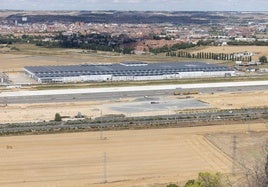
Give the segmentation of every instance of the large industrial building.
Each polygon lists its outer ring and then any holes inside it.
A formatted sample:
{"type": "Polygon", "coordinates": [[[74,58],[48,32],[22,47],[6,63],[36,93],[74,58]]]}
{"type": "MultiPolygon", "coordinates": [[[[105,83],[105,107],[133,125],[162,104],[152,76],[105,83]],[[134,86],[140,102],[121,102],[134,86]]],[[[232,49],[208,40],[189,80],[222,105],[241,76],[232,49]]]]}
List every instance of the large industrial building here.
{"type": "Polygon", "coordinates": [[[31,77],[36,80],[40,83],[73,82],[105,81],[129,81],[150,80],[173,79],[191,78],[212,77],[219,77],[234,76],[235,72],[234,70],[225,66],[196,62],[175,62],[155,63],[133,62],[122,62],[118,64],[83,64],[79,65],[57,66],[26,66],[24,69],[26,73],[31,77]]]}

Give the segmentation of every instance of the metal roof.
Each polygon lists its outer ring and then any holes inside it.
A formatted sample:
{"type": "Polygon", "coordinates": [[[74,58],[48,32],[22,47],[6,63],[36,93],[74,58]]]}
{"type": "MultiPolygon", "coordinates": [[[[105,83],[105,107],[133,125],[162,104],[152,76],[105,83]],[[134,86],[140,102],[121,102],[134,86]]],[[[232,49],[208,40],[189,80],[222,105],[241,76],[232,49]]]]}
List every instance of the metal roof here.
{"type": "Polygon", "coordinates": [[[118,64],[90,64],[74,65],[52,66],[26,66],[24,69],[34,74],[37,78],[54,77],[52,78],[59,77],[70,77],[92,75],[101,75],[124,76],[144,76],[167,75],[174,74],[182,72],[194,72],[201,71],[205,72],[216,71],[230,71],[231,69],[225,66],[221,66],[217,65],[198,62],[171,62],[155,63],[133,62],[125,62],[118,64]]]}

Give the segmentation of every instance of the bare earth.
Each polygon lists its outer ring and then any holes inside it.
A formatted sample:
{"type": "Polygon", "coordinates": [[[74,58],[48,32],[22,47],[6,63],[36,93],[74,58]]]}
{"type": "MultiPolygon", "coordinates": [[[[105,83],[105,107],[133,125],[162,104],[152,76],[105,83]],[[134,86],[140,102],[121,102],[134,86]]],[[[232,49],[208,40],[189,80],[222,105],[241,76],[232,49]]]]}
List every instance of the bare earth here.
{"type": "Polygon", "coordinates": [[[246,92],[238,93],[240,92],[230,93],[219,93],[211,95],[212,94],[197,95],[196,98],[204,102],[206,102],[217,108],[222,109],[237,109],[242,108],[263,107],[267,107],[268,105],[268,91],[264,90],[266,91],[258,91],[246,92]]]}
{"type": "MultiPolygon", "coordinates": [[[[91,117],[98,117],[102,115],[115,114],[123,114],[118,111],[112,110],[111,106],[123,106],[127,104],[129,105],[133,100],[133,98],[127,98],[116,101],[117,102],[108,100],[106,101],[67,103],[36,104],[11,104],[7,106],[3,105],[0,105],[0,123],[25,122],[31,121],[35,121],[54,120],[55,113],[59,113],[63,116],[67,116],[74,117],[79,112],[86,116],[91,117]]],[[[268,91],[252,91],[254,92],[232,93],[217,93],[212,95],[210,94],[203,94],[195,95],[194,97],[199,100],[206,103],[210,104],[211,108],[226,109],[235,109],[251,107],[263,107],[268,106],[268,91]]],[[[165,114],[175,114],[177,111],[171,108],[170,110],[162,109],[164,110],[159,109],[154,111],[147,112],[146,110],[139,112],[135,112],[131,113],[125,112],[124,114],[128,116],[154,115],[165,114]]]]}
{"type": "MultiPolygon", "coordinates": [[[[33,45],[15,44],[8,47],[0,47],[0,71],[22,71],[24,66],[32,66],[55,65],[68,65],[72,64],[95,63],[116,63],[124,61],[135,61],[158,62],[166,62],[171,61],[175,62],[182,61],[192,61],[189,59],[183,59],[175,57],[168,57],[164,54],[154,55],[121,55],[116,53],[104,52],[97,52],[89,51],[78,49],[64,49],[54,48],[54,49],[38,47],[33,45]],[[13,51],[9,48],[14,47],[19,48],[19,51],[13,51]]],[[[255,53],[253,60],[258,61],[259,57],[263,55],[268,56],[268,46],[215,46],[217,47],[211,46],[213,47],[204,47],[200,48],[190,49],[191,52],[205,52],[224,53],[228,53],[243,52],[247,51],[255,53]]],[[[219,61],[213,61],[207,60],[204,62],[219,63],[219,61]]],[[[199,61],[203,61],[200,58],[199,61]]]]}
{"type": "MultiPolygon", "coordinates": [[[[60,134],[49,135],[1,137],[0,146],[1,157],[0,162],[1,167],[0,174],[0,186],[95,186],[112,186],[116,187],[135,186],[147,186],[151,184],[184,181],[191,178],[195,178],[200,171],[208,171],[215,172],[230,173],[231,169],[232,161],[229,156],[222,152],[205,138],[206,134],[225,132],[244,132],[248,129],[243,125],[217,126],[187,128],[125,131],[113,131],[103,132],[104,140],[100,140],[100,132],[95,132],[60,134]],[[103,184],[104,179],[104,153],[106,153],[107,179],[108,183],[103,184]]],[[[258,131],[267,131],[265,124],[255,124],[251,126],[251,130],[258,131]]]]}
{"type": "MultiPolygon", "coordinates": [[[[248,133],[218,133],[210,134],[206,136],[210,141],[230,156],[232,156],[233,152],[233,147],[231,146],[225,146],[228,145],[232,145],[233,143],[233,136],[236,136],[236,142],[237,142],[236,146],[236,150],[239,154],[236,155],[236,162],[237,162],[241,165],[249,167],[249,166],[254,167],[254,165],[257,162],[265,159],[264,155],[267,154],[264,149],[267,145],[268,133],[266,132],[252,132],[252,124],[246,123],[248,124],[244,124],[247,129],[248,133]]],[[[242,169],[238,164],[237,169],[238,170],[242,170],[242,169]]],[[[266,125],[267,129],[268,129],[267,123],[266,125]]]]}
{"type": "Polygon", "coordinates": [[[114,114],[114,113],[105,108],[101,108],[103,103],[108,103],[111,101],[103,101],[101,102],[88,102],[66,103],[62,103],[40,104],[14,104],[6,106],[0,106],[0,123],[7,123],[36,121],[53,120],[56,113],[60,113],[62,117],[63,116],[70,116],[71,118],[78,114],[78,112],[89,117],[98,117],[102,115],[110,114],[114,114]]]}
{"type": "MultiPolygon", "coordinates": [[[[203,127],[149,130],[115,131],[103,132],[104,140],[100,140],[100,132],[73,133],[48,135],[0,137],[0,186],[40,187],[49,186],[73,186],[80,187],[85,186],[104,187],[108,186],[117,187],[125,187],[130,186],[141,187],[172,182],[183,182],[197,176],[198,172],[203,171],[230,173],[232,168],[231,149],[231,139],[232,133],[239,134],[240,141],[251,142],[256,138],[247,138],[246,132],[249,128],[246,124],[234,125],[203,127]],[[104,153],[106,153],[106,171],[108,183],[104,183],[104,153]]],[[[22,71],[24,66],[76,64],[87,63],[106,63],[135,60],[140,61],[178,61],[178,59],[159,55],[155,56],[122,56],[109,53],[85,53],[81,50],[71,50],[38,48],[31,46],[17,46],[21,51],[15,52],[8,48],[0,49],[0,71],[22,71]]],[[[116,112],[104,106],[111,101],[103,101],[101,102],[61,103],[53,104],[32,104],[0,106],[0,123],[52,120],[56,112],[64,116],[74,116],[79,112],[90,117],[94,117],[116,112]]],[[[215,108],[225,109],[268,106],[268,91],[251,91],[253,92],[233,93],[201,94],[194,97],[209,104],[215,108]]],[[[268,56],[267,47],[245,46],[222,46],[220,47],[208,47],[197,51],[202,52],[229,53],[249,51],[257,54],[252,60],[256,60],[263,55],[268,56]]],[[[266,135],[261,138],[267,138],[267,124],[251,124],[250,130],[256,132],[260,131],[266,135]]],[[[245,155],[249,150],[244,146],[240,146],[241,152],[245,155]]],[[[131,100],[122,100],[121,103],[127,103],[131,100]]],[[[249,146],[255,148],[256,143],[249,146]]],[[[255,149],[251,149],[253,156],[255,149]]],[[[16,76],[10,76],[15,80],[16,76]]]]}
{"type": "Polygon", "coordinates": [[[258,61],[259,57],[265,55],[263,56],[268,56],[268,47],[266,46],[215,46],[217,47],[213,46],[211,47],[207,47],[203,49],[198,50],[195,52],[205,52],[222,53],[231,53],[246,52],[251,52],[255,53],[255,57],[254,55],[253,60],[258,61]]]}
{"type": "Polygon", "coordinates": [[[164,55],[157,55],[153,56],[149,55],[121,55],[116,53],[102,52],[88,52],[84,53],[83,50],[77,49],[56,49],[58,48],[52,50],[47,48],[40,48],[29,45],[25,46],[18,45],[17,47],[22,50],[19,52],[7,52],[6,48],[5,50],[0,48],[0,71],[23,71],[24,66],[34,66],[57,65],[69,65],[89,63],[93,64],[102,63],[118,63],[124,61],[136,61],[157,62],[178,61],[178,57],[170,57],[168,58],[164,55]]]}

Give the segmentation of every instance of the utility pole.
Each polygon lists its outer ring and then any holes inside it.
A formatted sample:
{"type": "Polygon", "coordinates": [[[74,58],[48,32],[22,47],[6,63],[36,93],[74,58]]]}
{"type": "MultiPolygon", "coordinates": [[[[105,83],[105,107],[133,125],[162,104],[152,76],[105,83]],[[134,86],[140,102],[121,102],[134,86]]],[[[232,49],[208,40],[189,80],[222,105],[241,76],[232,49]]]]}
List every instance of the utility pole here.
{"type": "Polygon", "coordinates": [[[248,121],[247,126],[248,124],[248,130],[247,130],[249,134],[250,132],[250,123],[248,121]]]}
{"type": "Polygon", "coordinates": [[[103,183],[107,183],[107,157],[106,152],[104,152],[103,157],[103,176],[104,178],[103,183]]]}
{"type": "Polygon", "coordinates": [[[249,123],[250,117],[246,117],[245,122],[247,125],[247,133],[250,133],[251,129],[250,128],[250,121],[249,123]]]}
{"type": "Polygon", "coordinates": [[[102,110],[100,110],[100,140],[103,140],[103,135],[102,122],[102,110]]]}
{"type": "Polygon", "coordinates": [[[233,138],[233,142],[232,140],[233,146],[233,151],[232,158],[233,156],[232,170],[232,174],[235,175],[236,173],[235,174],[236,170],[235,172],[236,168],[236,158],[237,144],[237,136],[234,135],[233,138]]]}
{"type": "Polygon", "coordinates": [[[102,124],[100,124],[100,140],[103,140],[103,135],[102,124]]]}

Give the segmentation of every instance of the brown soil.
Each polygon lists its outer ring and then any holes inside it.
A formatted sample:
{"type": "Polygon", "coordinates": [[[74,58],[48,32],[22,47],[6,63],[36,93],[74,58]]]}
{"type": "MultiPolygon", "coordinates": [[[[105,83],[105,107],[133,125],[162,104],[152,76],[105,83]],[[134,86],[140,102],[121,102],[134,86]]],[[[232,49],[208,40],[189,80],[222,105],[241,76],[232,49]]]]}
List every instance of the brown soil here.
{"type": "Polygon", "coordinates": [[[240,92],[231,93],[227,93],[207,94],[199,94],[194,97],[204,102],[211,104],[213,107],[221,109],[237,109],[244,108],[263,107],[267,107],[268,105],[268,91],[264,90],[266,91],[260,91],[244,92],[238,93],[240,92]]]}
{"type": "MultiPolygon", "coordinates": [[[[1,156],[0,163],[1,167],[0,174],[0,186],[66,186],[109,186],[119,187],[132,186],[148,186],[151,184],[184,181],[188,179],[195,178],[200,171],[231,173],[232,161],[228,155],[223,152],[205,138],[206,134],[223,133],[241,133],[247,130],[244,125],[226,125],[224,126],[218,126],[148,130],[141,130],[113,131],[103,132],[104,140],[100,140],[100,132],[93,132],[30,136],[0,137],[0,148],[1,156]],[[104,153],[106,153],[107,179],[108,183],[103,184],[104,176],[104,153]]],[[[251,131],[267,131],[265,124],[255,124],[251,126],[251,131]]]]}

